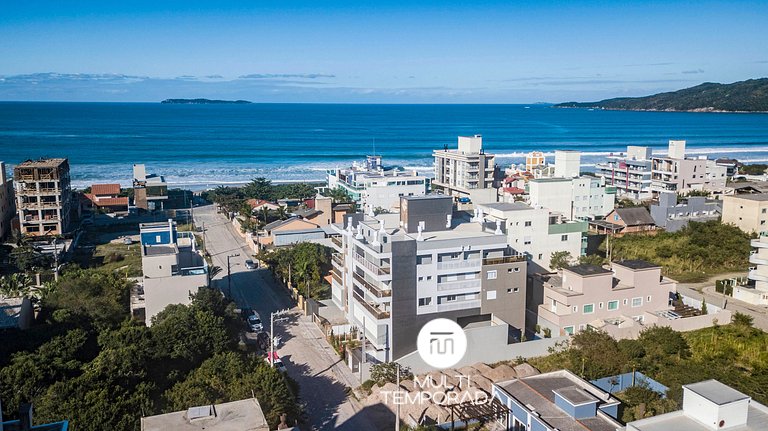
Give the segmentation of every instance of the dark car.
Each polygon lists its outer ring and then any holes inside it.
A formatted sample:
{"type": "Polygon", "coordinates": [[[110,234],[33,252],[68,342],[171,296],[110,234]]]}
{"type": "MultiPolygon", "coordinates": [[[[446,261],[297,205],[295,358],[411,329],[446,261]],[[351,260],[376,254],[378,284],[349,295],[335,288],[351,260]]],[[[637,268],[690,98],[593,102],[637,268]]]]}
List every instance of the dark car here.
{"type": "Polygon", "coordinates": [[[257,269],[259,265],[252,260],[249,259],[245,261],[245,267],[248,269],[257,269]]]}

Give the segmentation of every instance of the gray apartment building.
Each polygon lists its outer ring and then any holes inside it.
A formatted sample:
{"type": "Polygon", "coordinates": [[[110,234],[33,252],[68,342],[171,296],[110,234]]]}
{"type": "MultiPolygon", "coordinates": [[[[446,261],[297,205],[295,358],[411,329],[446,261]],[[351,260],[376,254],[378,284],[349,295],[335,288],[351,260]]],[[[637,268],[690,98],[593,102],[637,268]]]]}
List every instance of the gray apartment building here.
{"type": "Polygon", "coordinates": [[[381,214],[374,217],[359,214],[345,216],[345,226],[333,225],[341,235],[341,252],[333,255],[332,300],[345,314],[349,324],[364,330],[368,356],[386,362],[398,359],[415,351],[417,335],[422,325],[435,318],[446,318],[456,321],[463,327],[501,320],[514,328],[523,329],[525,320],[526,259],[507,245],[507,237],[498,227],[468,213],[453,211],[453,197],[429,195],[421,197],[402,197],[400,214],[381,214]]]}
{"type": "Polygon", "coordinates": [[[475,135],[471,137],[458,136],[458,149],[448,149],[447,145],[443,150],[433,150],[435,172],[435,176],[431,184],[433,191],[447,195],[458,197],[468,197],[474,201],[481,203],[495,202],[500,178],[499,170],[494,161],[496,156],[490,154],[486,154],[483,148],[481,135],[475,135]]]}
{"type": "Polygon", "coordinates": [[[670,192],[663,192],[659,194],[658,202],[650,205],[650,214],[657,226],[671,232],[675,232],[687,226],[690,221],[705,222],[703,221],[717,220],[720,216],[722,212],[722,201],[714,200],[708,200],[704,197],[699,196],[695,197],[687,197],[678,203],[678,194],[670,192]]]}
{"type": "Polygon", "coordinates": [[[70,172],[68,160],[64,158],[29,160],[21,163],[14,168],[14,186],[21,234],[31,236],[61,235],[69,231],[72,196],[70,186],[70,172]]]}

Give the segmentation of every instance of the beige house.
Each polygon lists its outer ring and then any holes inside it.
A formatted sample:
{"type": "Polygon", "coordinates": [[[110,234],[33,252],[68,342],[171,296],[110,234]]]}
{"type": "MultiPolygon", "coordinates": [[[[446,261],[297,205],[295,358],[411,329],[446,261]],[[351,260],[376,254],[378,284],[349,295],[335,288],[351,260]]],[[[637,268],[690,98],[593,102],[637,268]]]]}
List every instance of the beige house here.
{"type": "Polygon", "coordinates": [[[619,319],[631,325],[633,321],[642,323],[646,318],[645,313],[655,313],[670,310],[670,299],[676,291],[676,282],[661,275],[661,267],[644,261],[636,260],[614,262],[611,269],[590,265],[580,265],[564,269],[559,274],[535,275],[532,292],[534,305],[538,304],[537,311],[537,324],[542,328],[549,328],[554,336],[573,334],[589,327],[602,327],[608,320],[619,319]]]}
{"type": "Polygon", "coordinates": [[[261,248],[284,246],[315,239],[320,239],[325,238],[325,232],[321,229],[319,225],[299,217],[293,217],[286,220],[279,220],[265,225],[262,231],[260,231],[256,239],[257,242],[261,248]]]}
{"type": "Polygon", "coordinates": [[[756,194],[747,194],[723,196],[722,222],[734,224],[742,230],[749,233],[756,233],[768,231],[768,193],[760,193],[756,194]]]}

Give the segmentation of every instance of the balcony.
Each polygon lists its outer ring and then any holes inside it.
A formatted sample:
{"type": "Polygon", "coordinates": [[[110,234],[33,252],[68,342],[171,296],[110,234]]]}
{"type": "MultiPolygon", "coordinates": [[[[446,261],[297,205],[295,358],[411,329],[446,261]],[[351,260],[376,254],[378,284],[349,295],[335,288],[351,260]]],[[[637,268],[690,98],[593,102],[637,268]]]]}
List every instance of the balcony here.
{"type": "Polygon", "coordinates": [[[482,280],[478,278],[479,279],[460,280],[456,281],[444,282],[439,282],[437,285],[437,291],[447,291],[465,289],[476,289],[481,287],[482,280]]]}
{"type": "Polygon", "coordinates": [[[377,320],[386,319],[390,318],[390,312],[381,310],[366,301],[356,292],[353,294],[353,298],[366,309],[367,312],[374,316],[377,320]]]}
{"type": "Polygon", "coordinates": [[[337,236],[332,236],[331,239],[332,243],[336,244],[339,248],[341,248],[343,247],[343,243],[341,237],[337,236]]]}
{"type": "Polygon", "coordinates": [[[361,286],[374,296],[379,297],[377,298],[391,297],[392,293],[391,290],[384,290],[367,281],[364,277],[359,275],[356,272],[353,276],[354,280],[358,282],[361,286]]]}
{"type": "Polygon", "coordinates": [[[340,285],[343,285],[343,282],[341,276],[335,268],[331,271],[332,278],[340,285]]]}
{"type": "Polygon", "coordinates": [[[339,268],[344,268],[345,265],[343,255],[340,253],[333,253],[332,256],[332,261],[337,264],[339,268]]]}
{"type": "Polygon", "coordinates": [[[440,270],[453,269],[476,268],[480,268],[482,264],[482,259],[470,259],[468,260],[459,260],[439,262],[437,264],[437,269],[440,270]]]}
{"type": "Polygon", "coordinates": [[[356,261],[361,264],[367,269],[375,274],[380,275],[385,275],[390,274],[391,268],[377,265],[372,262],[368,260],[363,256],[359,254],[355,253],[354,256],[356,261]]]}
{"type": "Polygon", "coordinates": [[[757,239],[752,239],[750,243],[751,247],[756,248],[768,248],[768,242],[762,242],[759,238],[757,239]]]}
{"type": "Polygon", "coordinates": [[[482,261],[483,265],[495,265],[512,263],[523,262],[527,261],[527,256],[523,254],[514,255],[498,257],[494,257],[484,258],[482,261]]]}
{"type": "Polygon", "coordinates": [[[750,270],[748,274],[748,279],[760,282],[768,282],[768,275],[764,275],[757,272],[757,270],[750,270]]]}
{"type": "Polygon", "coordinates": [[[768,265],[768,259],[763,257],[760,257],[758,254],[754,253],[756,254],[751,254],[749,257],[749,263],[760,265],[768,265]]]}
{"type": "Polygon", "coordinates": [[[481,307],[481,300],[477,299],[478,300],[461,301],[439,304],[437,306],[437,312],[443,312],[461,310],[481,307]]]}

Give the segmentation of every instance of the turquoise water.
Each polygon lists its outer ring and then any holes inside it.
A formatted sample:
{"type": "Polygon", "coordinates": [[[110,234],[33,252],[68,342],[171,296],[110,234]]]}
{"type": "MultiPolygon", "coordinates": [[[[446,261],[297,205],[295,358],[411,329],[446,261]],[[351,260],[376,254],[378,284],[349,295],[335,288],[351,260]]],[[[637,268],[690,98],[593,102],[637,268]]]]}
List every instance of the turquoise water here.
{"type": "Polygon", "coordinates": [[[431,151],[446,146],[455,147],[457,135],[483,134],[486,151],[497,154],[499,164],[520,163],[527,152],[540,149],[550,156],[555,149],[577,149],[583,151],[582,162],[588,167],[612,152],[624,151],[627,145],[647,145],[665,151],[668,139],[686,139],[690,155],[727,156],[750,162],[768,162],[768,114],[628,112],[553,108],[543,105],[347,105],[318,104],[172,105],[133,103],[4,103],[0,103],[0,158],[11,165],[34,157],[69,157],[74,185],[82,186],[95,182],[130,183],[132,163],[146,163],[149,171],[165,175],[171,184],[194,187],[243,182],[259,175],[281,181],[322,180],[324,169],[346,165],[375,151],[384,157],[384,163],[431,172],[431,151]]]}

